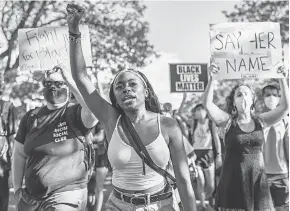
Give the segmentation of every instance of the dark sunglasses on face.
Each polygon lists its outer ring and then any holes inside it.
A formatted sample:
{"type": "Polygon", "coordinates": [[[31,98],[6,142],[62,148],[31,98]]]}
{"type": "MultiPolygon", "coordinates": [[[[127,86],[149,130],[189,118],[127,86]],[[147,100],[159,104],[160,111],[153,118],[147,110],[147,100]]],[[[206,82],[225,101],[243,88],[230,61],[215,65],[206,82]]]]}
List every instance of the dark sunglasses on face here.
{"type": "Polygon", "coordinates": [[[65,85],[66,85],[66,83],[62,81],[48,81],[44,80],[46,81],[42,81],[43,86],[47,88],[51,87],[53,84],[56,88],[60,88],[65,85]]]}

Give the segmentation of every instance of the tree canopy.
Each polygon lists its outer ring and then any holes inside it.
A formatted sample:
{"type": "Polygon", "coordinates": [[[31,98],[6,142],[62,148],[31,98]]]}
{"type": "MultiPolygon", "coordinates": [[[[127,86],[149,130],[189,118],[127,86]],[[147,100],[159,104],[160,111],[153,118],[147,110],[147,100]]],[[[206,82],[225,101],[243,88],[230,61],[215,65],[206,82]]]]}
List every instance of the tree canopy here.
{"type": "MultiPolygon", "coordinates": [[[[153,47],[147,39],[147,35],[149,31],[149,24],[145,21],[143,17],[146,8],[140,1],[103,1],[86,1],[81,3],[86,9],[85,15],[83,19],[83,24],[89,25],[92,49],[93,65],[92,73],[96,76],[96,70],[101,71],[107,71],[114,74],[129,65],[139,67],[144,66],[147,58],[154,56],[158,56],[155,52],[153,47]]],[[[1,33],[0,58],[1,61],[0,66],[1,73],[5,75],[5,91],[11,98],[29,102],[42,101],[41,92],[39,81],[41,77],[41,72],[28,73],[18,72],[19,63],[17,35],[18,29],[25,28],[32,28],[54,26],[66,26],[66,5],[71,2],[51,1],[5,1],[0,4],[1,33]]]]}

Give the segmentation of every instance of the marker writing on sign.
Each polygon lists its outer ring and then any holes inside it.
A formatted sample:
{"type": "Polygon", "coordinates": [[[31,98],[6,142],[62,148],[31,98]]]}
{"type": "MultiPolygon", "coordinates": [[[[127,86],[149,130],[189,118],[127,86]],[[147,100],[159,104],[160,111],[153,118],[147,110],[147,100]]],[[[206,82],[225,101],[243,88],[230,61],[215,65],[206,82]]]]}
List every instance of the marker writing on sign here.
{"type": "Polygon", "coordinates": [[[270,60],[269,59],[268,56],[255,57],[257,56],[252,57],[248,56],[248,58],[242,58],[226,59],[226,65],[227,73],[233,72],[237,72],[244,71],[242,72],[261,71],[268,71],[269,69],[269,64],[266,62],[270,60]]]}
{"type": "Polygon", "coordinates": [[[27,42],[28,40],[29,45],[32,45],[32,41],[35,40],[40,44],[41,41],[47,42],[51,42],[51,41],[55,44],[57,43],[58,39],[58,38],[57,34],[56,29],[52,29],[54,30],[52,31],[43,30],[41,34],[40,33],[36,33],[35,30],[30,30],[26,32],[25,31],[27,42]]]}
{"type": "Polygon", "coordinates": [[[234,50],[235,49],[239,49],[240,47],[239,39],[241,36],[241,32],[238,32],[238,35],[235,35],[234,33],[223,35],[221,34],[217,34],[216,36],[216,40],[218,40],[220,44],[220,46],[214,48],[217,50],[227,49],[227,48],[230,43],[234,50]]]}

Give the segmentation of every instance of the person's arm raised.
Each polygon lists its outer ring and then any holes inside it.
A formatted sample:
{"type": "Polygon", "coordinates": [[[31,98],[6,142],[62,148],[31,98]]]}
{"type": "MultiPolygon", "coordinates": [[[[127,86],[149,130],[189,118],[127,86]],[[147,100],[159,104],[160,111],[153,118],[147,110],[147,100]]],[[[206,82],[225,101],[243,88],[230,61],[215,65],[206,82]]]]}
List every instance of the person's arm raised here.
{"type": "MultiPolygon", "coordinates": [[[[283,79],[279,79],[279,82],[281,90],[281,98],[278,106],[274,109],[267,112],[263,113],[258,116],[262,121],[264,123],[263,127],[268,127],[275,124],[276,123],[281,120],[287,115],[289,107],[289,92],[286,79],[284,77],[283,79]]],[[[277,68],[282,70],[283,72],[285,67],[283,66],[278,66],[277,68]]]]}
{"type": "MultiPolygon", "coordinates": [[[[210,76],[209,79],[207,86],[203,95],[202,101],[203,105],[207,110],[209,115],[214,122],[219,126],[227,125],[226,124],[230,117],[230,115],[224,111],[220,109],[217,105],[214,104],[213,99],[213,95],[214,91],[213,84],[212,76],[210,76]]],[[[209,68],[209,73],[210,75],[216,73],[219,69],[220,68],[216,65],[215,64],[211,64],[209,68]]]]}
{"type": "MultiPolygon", "coordinates": [[[[108,129],[114,128],[116,122],[119,114],[106,100],[102,98],[90,80],[86,70],[86,66],[82,50],[80,37],[74,40],[70,38],[70,62],[72,75],[75,82],[85,102],[88,107],[92,112],[100,121],[104,123],[105,127],[108,129]]],[[[77,36],[80,36],[79,23],[84,13],[84,9],[77,5],[72,4],[68,4],[67,9],[68,15],[67,19],[70,33],[72,36],[72,33],[77,36]]]]}
{"type": "Polygon", "coordinates": [[[95,116],[90,110],[87,106],[82,96],[79,91],[75,82],[71,76],[71,72],[70,74],[68,70],[64,65],[60,65],[57,67],[59,67],[63,78],[67,84],[70,90],[74,95],[77,101],[81,106],[82,107],[81,112],[81,119],[83,123],[86,128],[91,128],[95,126],[97,124],[98,120],[95,116]]]}

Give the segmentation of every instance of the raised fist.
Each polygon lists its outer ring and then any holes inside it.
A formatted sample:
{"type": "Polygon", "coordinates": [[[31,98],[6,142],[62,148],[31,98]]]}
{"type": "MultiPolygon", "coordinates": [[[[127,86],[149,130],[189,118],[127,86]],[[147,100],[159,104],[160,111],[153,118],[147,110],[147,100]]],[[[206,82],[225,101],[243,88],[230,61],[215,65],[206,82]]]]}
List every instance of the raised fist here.
{"type": "Polygon", "coordinates": [[[68,4],[66,9],[68,13],[67,19],[69,30],[74,33],[79,33],[79,24],[81,19],[84,14],[85,11],[84,8],[78,5],[74,4],[68,4]]]}

